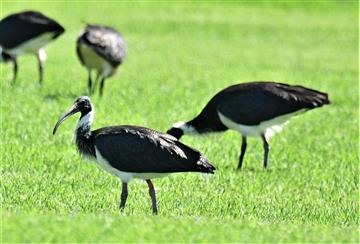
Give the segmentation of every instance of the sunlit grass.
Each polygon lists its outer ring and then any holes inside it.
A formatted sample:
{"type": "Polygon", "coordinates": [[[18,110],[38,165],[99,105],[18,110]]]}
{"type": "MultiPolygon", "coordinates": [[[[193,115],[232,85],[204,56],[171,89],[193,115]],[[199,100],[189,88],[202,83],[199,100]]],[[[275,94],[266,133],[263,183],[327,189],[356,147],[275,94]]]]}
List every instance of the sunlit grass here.
{"type": "MultiPolygon", "coordinates": [[[[26,9],[37,9],[55,18],[65,26],[67,32],[48,47],[44,84],[41,88],[37,83],[36,59],[31,56],[19,57],[19,82],[14,86],[10,86],[11,66],[1,64],[1,134],[2,238],[4,242],[48,241],[87,242],[107,241],[130,242],[182,241],[187,242],[281,241],[294,242],[308,241],[323,242],[359,242],[358,229],[359,220],[358,95],[358,57],[357,6],[346,3],[272,6],[268,4],[260,5],[186,3],[168,4],[124,4],[112,2],[104,4],[96,3],[27,3],[26,9]],[[106,81],[104,97],[92,96],[96,111],[93,128],[118,124],[141,125],[164,131],[175,121],[192,119],[218,90],[235,83],[256,80],[273,80],[312,87],[329,93],[332,105],[309,112],[294,119],[271,141],[270,170],[262,170],[262,149],[260,140],[250,139],[242,173],[236,171],[241,137],[234,132],[197,137],[183,137],[182,141],[202,151],[217,168],[216,175],[178,174],[154,181],[158,196],[160,214],[156,218],[151,215],[151,206],[145,182],[137,181],[130,182],[128,203],[123,215],[118,210],[121,181],[79,158],[72,141],[76,118],[67,120],[53,137],[51,132],[56,120],[72,103],[77,96],[86,94],[86,73],[75,56],[75,40],[85,22],[111,24],[121,31],[128,44],[128,57],[116,76],[106,81]]],[[[1,17],[25,8],[24,4],[3,2],[1,17]]]]}

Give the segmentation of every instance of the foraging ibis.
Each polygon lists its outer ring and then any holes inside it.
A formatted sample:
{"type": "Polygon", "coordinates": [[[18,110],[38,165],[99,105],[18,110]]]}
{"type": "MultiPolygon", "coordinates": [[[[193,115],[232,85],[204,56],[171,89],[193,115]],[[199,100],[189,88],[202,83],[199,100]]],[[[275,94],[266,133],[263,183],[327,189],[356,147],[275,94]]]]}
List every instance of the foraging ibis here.
{"type": "Polygon", "coordinates": [[[175,123],[172,128],[166,132],[179,140],[183,134],[201,134],[211,132],[220,132],[229,129],[235,130],[241,133],[242,139],[241,150],[239,160],[238,169],[241,169],[247,145],[247,137],[261,137],[263,141],[264,155],[263,164],[265,169],[268,164],[269,142],[270,137],[281,130],[283,125],[293,116],[302,112],[329,104],[328,94],[300,86],[295,86],[273,82],[249,82],[230,86],[222,90],[215,95],[195,118],[185,123],[181,122],[175,123]]]}
{"type": "Polygon", "coordinates": [[[126,47],[125,42],[119,32],[110,27],[98,25],[87,25],[83,33],[81,33],[77,40],[77,45],[76,49],[78,57],[82,65],[85,66],[88,71],[88,86],[90,95],[93,92],[92,87],[92,78],[91,73],[93,69],[97,72],[94,89],[100,78],[100,87],[99,89],[100,97],[103,93],[105,79],[113,75],[120,64],[122,64],[126,55],[126,47]]]}
{"type": "Polygon", "coordinates": [[[50,42],[62,34],[65,30],[59,23],[39,12],[33,11],[25,11],[19,13],[11,14],[0,21],[0,36],[1,56],[1,60],[6,62],[10,60],[13,64],[13,83],[15,82],[17,75],[18,68],[17,59],[18,56],[26,53],[34,54],[37,56],[39,73],[39,82],[42,83],[43,77],[43,69],[44,71],[43,63],[47,57],[44,47],[50,42]]]}
{"type": "Polygon", "coordinates": [[[102,128],[92,131],[90,130],[94,115],[94,108],[89,98],[85,96],[76,99],[72,107],[60,117],[53,130],[53,135],[57,130],[58,126],[66,119],[72,115],[79,112],[80,116],[75,132],[75,140],[77,148],[80,154],[88,159],[96,161],[103,168],[121,179],[122,183],[122,189],[120,205],[120,210],[124,209],[128,193],[127,183],[133,178],[143,179],[147,182],[152,203],[153,214],[157,214],[157,207],[155,191],[151,179],[165,176],[171,173],[182,172],[191,172],[214,173],[215,169],[203,155],[198,151],[180,142],[173,136],[150,129],[142,127],[126,125],[122,126],[114,126],[102,128]]]}

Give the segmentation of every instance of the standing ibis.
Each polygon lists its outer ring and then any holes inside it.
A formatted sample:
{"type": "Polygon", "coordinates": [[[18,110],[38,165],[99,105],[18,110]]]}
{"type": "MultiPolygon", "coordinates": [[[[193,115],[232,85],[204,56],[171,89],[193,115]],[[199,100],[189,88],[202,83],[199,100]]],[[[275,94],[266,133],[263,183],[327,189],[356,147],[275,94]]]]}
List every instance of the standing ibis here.
{"type": "Polygon", "coordinates": [[[178,139],[185,134],[199,134],[224,131],[231,129],[241,132],[242,138],[241,150],[239,160],[238,169],[241,169],[247,145],[246,140],[248,136],[255,137],[261,137],[263,142],[264,154],[263,164],[266,169],[268,164],[269,142],[270,137],[276,133],[281,131],[283,125],[293,116],[314,108],[320,107],[325,104],[329,104],[328,95],[318,91],[300,86],[293,86],[285,84],[273,82],[252,82],[233,85],[222,90],[215,95],[195,118],[187,122],[179,122],[174,124],[172,128],[166,132],[178,139]]]}
{"type": "Polygon", "coordinates": [[[125,125],[123,126],[114,126],[102,128],[92,131],[90,129],[94,116],[94,108],[89,98],[85,96],[76,99],[72,107],[60,117],[54,128],[53,133],[54,135],[58,127],[65,119],[78,112],[80,115],[75,132],[75,141],[79,153],[87,159],[94,160],[103,168],[121,179],[122,183],[122,189],[120,205],[120,210],[124,209],[128,193],[127,183],[133,178],[143,179],[147,182],[152,203],[153,214],[157,214],[157,208],[155,190],[153,185],[151,179],[168,175],[169,173],[184,172],[191,172],[214,173],[215,169],[201,153],[181,143],[173,136],[150,129],[142,127],[125,125]]]}
{"type": "Polygon", "coordinates": [[[34,54],[37,56],[39,73],[39,82],[42,83],[43,77],[43,63],[47,57],[44,47],[50,42],[55,39],[65,31],[63,27],[57,22],[39,12],[33,11],[26,11],[18,13],[11,14],[0,21],[0,31],[1,61],[11,61],[13,64],[13,83],[16,80],[18,67],[17,60],[17,56],[27,53],[34,54]]]}
{"type": "Polygon", "coordinates": [[[99,91],[101,96],[103,93],[105,79],[113,75],[118,67],[123,62],[126,55],[126,45],[121,35],[114,29],[109,27],[98,25],[87,25],[83,33],[81,33],[77,40],[77,45],[76,49],[78,57],[82,65],[85,66],[88,71],[88,85],[89,93],[92,94],[92,82],[91,71],[95,70],[97,74],[96,76],[94,89],[100,78],[100,86],[99,91]]]}

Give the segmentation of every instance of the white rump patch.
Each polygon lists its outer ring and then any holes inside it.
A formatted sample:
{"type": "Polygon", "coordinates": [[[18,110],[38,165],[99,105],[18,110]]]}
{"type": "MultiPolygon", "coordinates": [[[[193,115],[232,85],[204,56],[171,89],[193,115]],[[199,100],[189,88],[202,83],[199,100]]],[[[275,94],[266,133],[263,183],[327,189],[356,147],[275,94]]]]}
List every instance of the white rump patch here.
{"type": "Polygon", "coordinates": [[[299,111],[292,113],[287,114],[265,121],[262,122],[258,125],[251,125],[253,126],[239,124],[233,121],[225,116],[219,112],[218,113],[220,119],[223,124],[229,128],[238,131],[244,136],[259,137],[263,134],[264,134],[266,139],[269,139],[277,133],[282,131],[283,127],[291,117],[299,113],[301,113],[305,111],[306,110],[299,110],[299,111]]]}
{"type": "Polygon", "coordinates": [[[193,126],[189,125],[185,122],[179,121],[181,122],[177,122],[173,124],[174,129],[175,128],[178,128],[182,130],[184,134],[191,135],[196,135],[200,134],[198,132],[193,126]]]}

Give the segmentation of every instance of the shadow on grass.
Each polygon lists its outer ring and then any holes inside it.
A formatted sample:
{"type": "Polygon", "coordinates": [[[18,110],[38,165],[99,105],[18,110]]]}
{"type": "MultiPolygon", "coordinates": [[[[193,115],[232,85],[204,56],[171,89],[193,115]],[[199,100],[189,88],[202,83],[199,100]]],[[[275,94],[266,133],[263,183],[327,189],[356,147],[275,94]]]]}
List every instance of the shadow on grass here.
{"type": "Polygon", "coordinates": [[[250,173],[248,172],[255,173],[262,173],[266,174],[267,173],[271,173],[280,172],[289,171],[294,168],[288,167],[274,167],[265,169],[263,168],[258,168],[251,167],[247,168],[242,168],[241,170],[237,170],[236,169],[237,173],[241,174],[242,172],[245,173],[250,173]]]}

